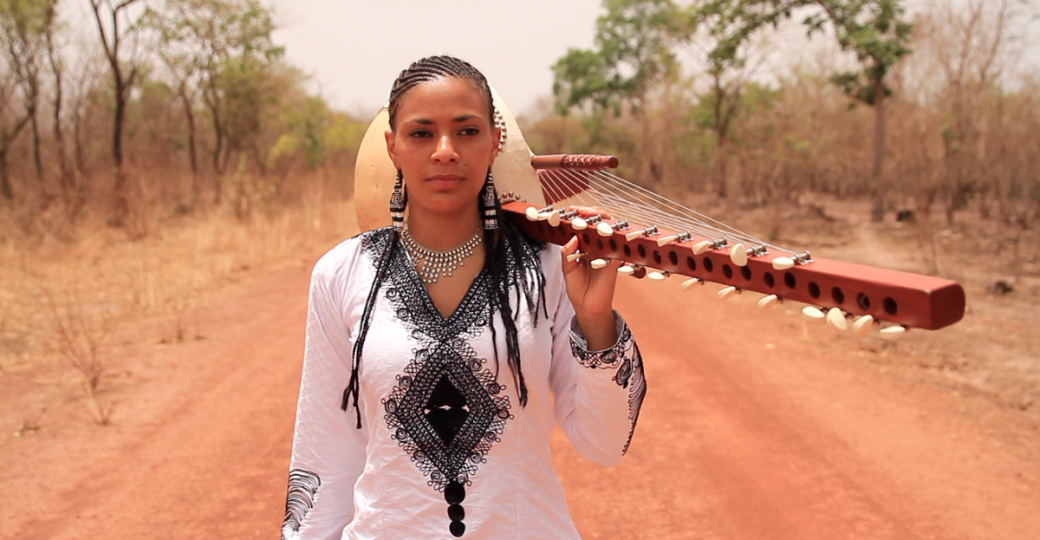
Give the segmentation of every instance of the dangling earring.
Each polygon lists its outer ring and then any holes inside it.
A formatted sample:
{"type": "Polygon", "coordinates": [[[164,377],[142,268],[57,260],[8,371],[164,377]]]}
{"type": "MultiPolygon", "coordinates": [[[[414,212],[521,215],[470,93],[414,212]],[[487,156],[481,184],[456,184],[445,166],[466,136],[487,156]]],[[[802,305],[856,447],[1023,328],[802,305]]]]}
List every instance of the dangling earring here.
{"type": "Polygon", "coordinates": [[[403,175],[401,170],[398,170],[395,183],[389,205],[392,222],[394,229],[400,233],[404,228],[404,213],[407,202],[407,195],[403,183],[403,175]]]}
{"type": "Polygon", "coordinates": [[[497,200],[497,196],[494,185],[491,171],[489,167],[485,182],[482,197],[482,208],[484,219],[484,230],[494,230],[498,228],[498,217],[496,204],[497,200]]]}

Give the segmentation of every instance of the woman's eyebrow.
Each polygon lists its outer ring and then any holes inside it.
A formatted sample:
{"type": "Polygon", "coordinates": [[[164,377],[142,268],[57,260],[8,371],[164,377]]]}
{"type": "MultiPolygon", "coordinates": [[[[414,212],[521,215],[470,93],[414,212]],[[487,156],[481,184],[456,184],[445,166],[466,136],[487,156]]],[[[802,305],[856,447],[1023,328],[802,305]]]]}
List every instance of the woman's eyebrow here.
{"type": "MultiPolygon", "coordinates": [[[[473,114],[467,114],[452,119],[452,122],[455,123],[465,122],[471,120],[475,118],[479,118],[479,115],[473,114]]],[[[414,123],[422,125],[430,125],[435,124],[433,120],[425,118],[417,118],[408,120],[404,123],[414,123]]]]}

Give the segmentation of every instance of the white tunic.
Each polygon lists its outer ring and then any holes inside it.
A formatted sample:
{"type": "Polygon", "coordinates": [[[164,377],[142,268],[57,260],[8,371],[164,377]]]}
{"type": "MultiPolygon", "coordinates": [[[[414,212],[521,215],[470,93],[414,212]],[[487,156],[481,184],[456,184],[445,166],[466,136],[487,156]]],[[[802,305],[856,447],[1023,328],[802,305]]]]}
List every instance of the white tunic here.
{"type": "Polygon", "coordinates": [[[302,383],[298,405],[283,539],[453,539],[579,539],[567,510],[563,490],[552,468],[549,442],[554,418],[579,453],[602,466],[617,465],[627,448],[645,391],[641,358],[625,324],[618,316],[619,342],[607,351],[588,352],[577,329],[560,267],[559,248],[550,245],[539,254],[545,277],[545,313],[531,313],[523,296],[512,295],[528,403],[521,407],[507,358],[506,331],[496,311],[497,363],[488,322],[487,275],[482,271],[456,311],[446,320],[437,312],[400,245],[391,259],[388,276],[376,299],[359,367],[361,430],[354,407],[341,408],[351,372],[353,351],[365,303],[388,232],[387,228],[353,237],[331,250],[316,264],[311,282],[302,383]]]}

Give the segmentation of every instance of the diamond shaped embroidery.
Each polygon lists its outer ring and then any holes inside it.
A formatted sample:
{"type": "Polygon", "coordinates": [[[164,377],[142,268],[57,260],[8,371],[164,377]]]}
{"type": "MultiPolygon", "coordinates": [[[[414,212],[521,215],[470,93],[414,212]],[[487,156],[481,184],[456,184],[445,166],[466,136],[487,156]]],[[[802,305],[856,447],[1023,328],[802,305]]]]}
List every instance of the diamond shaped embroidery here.
{"type": "Polygon", "coordinates": [[[460,536],[466,528],[462,522],[463,510],[460,504],[465,497],[465,489],[480,464],[484,464],[491,446],[499,441],[507,420],[511,419],[509,400],[491,372],[483,367],[484,360],[464,357],[448,344],[440,343],[431,352],[426,349],[420,350],[398,378],[398,384],[383,402],[386,421],[394,439],[407,452],[423,474],[429,478],[428,484],[444,494],[452,521],[452,535],[460,536]]]}
{"type": "Polygon", "coordinates": [[[413,459],[417,461],[430,461],[428,465],[416,463],[441,491],[450,480],[465,484],[493,443],[498,441],[506,419],[510,418],[508,397],[499,395],[502,389],[477,359],[464,360],[457,352],[442,343],[427,357],[421,350],[406,371],[406,375],[399,376],[399,385],[384,402],[388,424],[394,429],[394,438],[407,448],[414,446],[413,459]]]}

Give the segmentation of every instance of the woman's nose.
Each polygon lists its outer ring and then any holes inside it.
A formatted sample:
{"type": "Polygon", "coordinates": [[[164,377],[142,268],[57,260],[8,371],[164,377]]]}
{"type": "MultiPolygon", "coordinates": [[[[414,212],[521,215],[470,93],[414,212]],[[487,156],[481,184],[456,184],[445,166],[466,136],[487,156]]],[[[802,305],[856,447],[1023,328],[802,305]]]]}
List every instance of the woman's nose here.
{"type": "Polygon", "coordinates": [[[439,140],[435,151],[432,157],[435,161],[444,162],[452,162],[457,160],[458,156],[454,149],[450,136],[442,136],[439,140]]]}

